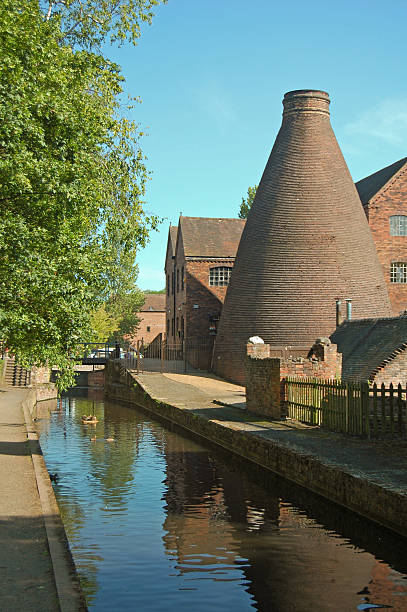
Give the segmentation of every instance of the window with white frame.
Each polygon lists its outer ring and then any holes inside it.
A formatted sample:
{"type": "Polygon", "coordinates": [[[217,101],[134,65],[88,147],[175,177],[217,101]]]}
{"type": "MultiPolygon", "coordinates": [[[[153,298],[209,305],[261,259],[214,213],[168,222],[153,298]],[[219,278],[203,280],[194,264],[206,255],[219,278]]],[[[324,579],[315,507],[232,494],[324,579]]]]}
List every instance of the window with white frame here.
{"type": "Polygon", "coordinates": [[[209,286],[226,286],[228,285],[231,273],[231,267],[215,267],[210,269],[209,280],[209,286]]]}
{"type": "Polygon", "coordinates": [[[401,215],[395,215],[390,217],[390,236],[407,236],[407,216],[401,215]]]}
{"type": "Polygon", "coordinates": [[[407,263],[403,262],[392,262],[391,264],[390,279],[392,283],[407,283],[407,263]]]}

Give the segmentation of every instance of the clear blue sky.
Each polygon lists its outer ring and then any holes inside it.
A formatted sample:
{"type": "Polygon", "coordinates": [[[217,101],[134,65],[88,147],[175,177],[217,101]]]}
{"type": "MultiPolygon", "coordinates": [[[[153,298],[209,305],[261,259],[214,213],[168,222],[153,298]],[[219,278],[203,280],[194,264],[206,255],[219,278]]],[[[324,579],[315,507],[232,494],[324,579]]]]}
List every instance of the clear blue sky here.
{"type": "Polygon", "coordinates": [[[164,218],[159,232],[152,235],[150,243],[138,256],[140,289],[158,289],[164,287],[163,267],[169,222],[177,225],[179,213],[187,216],[236,217],[241,201],[249,186],[258,183],[281,123],[283,93],[295,89],[309,88],[326,90],[330,93],[332,126],[355,181],[407,155],[407,0],[342,0],[338,2],[292,0],[286,3],[270,0],[170,0],[167,4],[158,8],[152,27],[145,27],[138,46],[107,49],[108,55],[122,66],[127,92],[144,100],[132,113],[148,135],[141,142],[153,175],[148,187],[146,209],[164,218]]]}

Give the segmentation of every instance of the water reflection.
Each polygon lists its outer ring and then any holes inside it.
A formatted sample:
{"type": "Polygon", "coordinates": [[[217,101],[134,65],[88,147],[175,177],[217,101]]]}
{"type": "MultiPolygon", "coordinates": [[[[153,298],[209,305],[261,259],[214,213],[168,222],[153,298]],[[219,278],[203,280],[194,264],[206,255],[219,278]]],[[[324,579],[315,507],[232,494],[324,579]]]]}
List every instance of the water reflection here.
{"type": "Polygon", "coordinates": [[[38,421],[43,451],[50,472],[57,472],[60,477],[55,489],[89,607],[96,610],[171,610],[176,608],[199,610],[245,610],[300,611],[355,610],[370,603],[391,606],[393,610],[407,610],[407,559],[405,542],[364,520],[261,470],[248,468],[246,464],[220,451],[204,447],[196,441],[153,421],[142,411],[92,398],[66,397],[49,416],[42,414],[38,421]],[[95,426],[82,425],[80,416],[91,412],[92,402],[100,422],[95,426]]]}

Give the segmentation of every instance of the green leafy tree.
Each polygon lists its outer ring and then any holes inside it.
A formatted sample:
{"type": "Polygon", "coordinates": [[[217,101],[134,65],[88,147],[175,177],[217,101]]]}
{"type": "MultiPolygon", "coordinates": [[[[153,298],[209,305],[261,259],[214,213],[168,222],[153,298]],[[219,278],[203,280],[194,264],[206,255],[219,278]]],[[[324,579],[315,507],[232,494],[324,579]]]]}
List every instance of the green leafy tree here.
{"type": "Polygon", "coordinates": [[[238,216],[241,219],[247,219],[248,214],[250,209],[252,205],[257,191],[258,185],[253,186],[255,187],[249,187],[247,193],[247,197],[242,199],[238,216]]]}
{"type": "Polygon", "coordinates": [[[59,39],[62,43],[89,49],[100,47],[104,42],[117,43],[121,44],[126,41],[136,44],[137,39],[141,36],[141,24],[151,24],[154,14],[151,10],[165,0],[40,0],[39,5],[45,19],[58,21],[60,29],[59,39]]]}
{"type": "Polygon", "coordinates": [[[145,301],[145,293],[138,289],[133,289],[135,290],[124,293],[113,294],[107,303],[106,308],[118,322],[118,328],[115,330],[114,339],[123,342],[125,336],[127,336],[133,332],[137,326],[140,320],[138,314],[145,301]]]}
{"type": "Polygon", "coordinates": [[[134,121],[123,116],[120,101],[123,78],[117,65],[93,50],[109,36],[113,41],[134,40],[140,35],[140,23],[151,21],[151,8],[157,1],[131,0],[116,3],[109,0],[59,1],[43,5],[31,0],[3,0],[0,6],[0,46],[2,61],[0,81],[0,333],[11,351],[16,352],[23,365],[51,363],[61,370],[60,389],[73,381],[73,365],[69,358],[79,342],[88,339],[91,332],[90,315],[114,295],[134,292],[136,273],[135,259],[137,248],[146,244],[149,231],[157,226],[159,220],[143,211],[143,200],[148,174],[139,142],[142,135],[134,121]]]}
{"type": "Polygon", "coordinates": [[[106,307],[104,304],[96,310],[90,317],[91,333],[91,341],[100,342],[104,342],[116,332],[119,328],[119,321],[106,311],[106,307]]]}

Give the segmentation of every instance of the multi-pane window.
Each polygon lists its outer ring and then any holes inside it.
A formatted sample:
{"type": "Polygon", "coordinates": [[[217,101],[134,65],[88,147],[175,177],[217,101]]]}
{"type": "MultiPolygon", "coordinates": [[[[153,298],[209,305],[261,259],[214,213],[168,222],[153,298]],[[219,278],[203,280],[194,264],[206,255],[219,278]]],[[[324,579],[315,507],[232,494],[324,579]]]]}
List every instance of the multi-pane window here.
{"type": "Polygon", "coordinates": [[[401,215],[395,215],[390,217],[390,236],[407,236],[407,216],[401,215]]]}
{"type": "Polygon", "coordinates": [[[403,262],[393,262],[391,264],[390,279],[392,283],[407,283],[407,263],[403,262]]]}
{"type": "Polygon", "coordinates": [[[210,269],[209,280],[209,286],[226,286],[228,285],[231,273],[231,267],[216,267],[210,269]]]}

